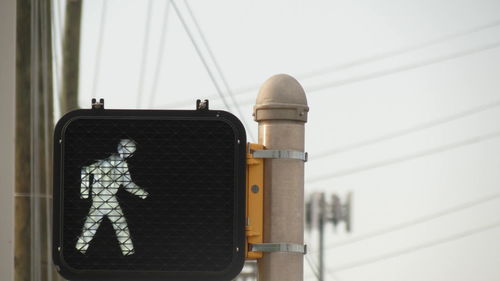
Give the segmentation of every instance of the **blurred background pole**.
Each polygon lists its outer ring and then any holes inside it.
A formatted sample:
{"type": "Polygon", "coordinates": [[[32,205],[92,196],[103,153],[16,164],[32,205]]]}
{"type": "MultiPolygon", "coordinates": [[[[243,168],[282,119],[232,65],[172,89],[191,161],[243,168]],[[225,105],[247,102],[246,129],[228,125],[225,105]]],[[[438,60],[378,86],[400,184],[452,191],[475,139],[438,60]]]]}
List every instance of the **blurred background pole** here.
{"type": "Polygon", "coordinates": [[[61,98],[60,96],[61,112],[62,115],[78,108],[79,69],[81,26],[82,0],[66,0],[66,6],[63,42],[62,85],[61,98]]]}
{"type": "Polygon", "coordinates": [[[17,1],[16,22],[17,20],[16,45],[16,127],[15,168],[15,236],[14,240],[15,246],[15,276],[14,280],[25,281],[30,280],[31,276],[31,217],[30,213],[31,205],[30,195],[31,179],[31,147],[30,143],[31,135],[30,113],[31,105],[31,36],[32,30],[31,23],[32,13],[31,9],[32,2],[25,0],[23,1],[17,1]]]}
{"type": "Polygon", "coordinates": [[[14,247],[13,243],[14,237],[14,196],[15,174],[14,164],[15,158],[15,87],[16,77],[15,73],[16,65],[16,0],[2,0],[0,3],[0,101],[0,127],[2,131],[0,135],[0,153],[1,157],[0,166],[0,261],[0,276],[1,280],[10,281],[14,281],[14,247]]]}
{"type": "MultiPolygon", "coordinates": [[[[260,89],[254,109],[254,118],[258,123],[259,143],[264,145],[268,149],[304,151],[304,129],[308,111],[307,100],[302,86],[292,76],[281,74],[269,78],[260,89]]],[[[289,243],[304,244],[304,161],[285,159],[265,159],[264,227],[264,243],[289,243]]],[[[258,261],[258,279],[262,281],[294,281],[303,280],[303,254],[283,252],[264,253],[263,258],[258,261]]]]}
{"type": "Polygon", "coordinates": [[[319,202],[319,209],[320,207],[318,228],[319,235],[319,259],[318,274],[319,276],[318,281],[324,281],[324,234],[325,214],[325,210],[326,204],[325,199],[325,195],[324,193],[320,193],[319,202]]]}
{"type": "Polygon", "coordinates": [[[16,19],[17,28],[16,37],[16,101],[15,162],[15,189],[14,280],[19,281],[52,281],[59,280],[54,274],[51,258],[51,213],[50,209],[52,205],[52,150],[53,116],[52,70],[52,55],[51,0],[18,0],[17,4],[16,19]]]}

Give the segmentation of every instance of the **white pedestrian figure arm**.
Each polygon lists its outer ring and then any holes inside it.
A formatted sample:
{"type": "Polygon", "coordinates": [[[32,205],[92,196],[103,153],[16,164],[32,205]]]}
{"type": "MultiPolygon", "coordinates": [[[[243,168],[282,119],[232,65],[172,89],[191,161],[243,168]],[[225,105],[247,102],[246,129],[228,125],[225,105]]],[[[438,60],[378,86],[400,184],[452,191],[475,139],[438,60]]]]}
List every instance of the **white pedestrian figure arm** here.
{"type": "Polygon", "coordinates": [[[146,199],[149,194],[148,192],[133,182],[126,162],[124,162],[122,179],[122,183],[126,191],[130,192],[130,193],[140,197],[142,199],[146,199]]]}
{"type": "Polygon", "coordinates": [[[89,198],[90,190],[90,176],[92,172],[92,168],[91,168],[93,165],[89,166],[86,166],[82,167],[81,172],[81,184],[80,197],[81,199],[85,199],[89,198]]]}

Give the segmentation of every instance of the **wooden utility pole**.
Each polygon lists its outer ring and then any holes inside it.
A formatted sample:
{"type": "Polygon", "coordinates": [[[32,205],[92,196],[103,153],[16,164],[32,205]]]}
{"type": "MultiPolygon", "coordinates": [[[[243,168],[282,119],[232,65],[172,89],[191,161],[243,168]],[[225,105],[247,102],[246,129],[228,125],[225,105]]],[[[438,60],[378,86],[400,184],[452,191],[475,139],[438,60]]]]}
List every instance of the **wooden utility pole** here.
{"type": "Polygon", "coordinates": [[[25,0],[21,0],[17,2],[17,38],[16,43],[17,47],[16,60],[16,143],[15,153],[16,155],[15,172],[15,244],[15,281],[21,281],[30,280],[31,268],[31,256],[30,245],[31,237],[30,210],[31,206],[30,197],[31,192],[30,185],[31,172],[30,167],[30,159],[31,155],[30,142],[31,135],[30,130],[31,126],[30,121],[31,89],[31,62],[30,58],[31,42],[31,1],[25,0]]]}
{"type": "Polygon", "coordinates": [[[48,281],[58,280],[54,273],[50,256],[51,227],[50,223],[51,215],[50,210],[52,203],[51,198],[52,188],[51,173],[53,115],[52,70],[51,17],[51,0],[18,0],[17,5],[16,80],[16,118],[15,179],[15,246],[15,281],[35,280],[48,281]]]}
{"type": "Polygon", "coordinates": [[[61,103],[61,112],[62,114],[78,108],[79,69],[81,26],[82,0],[68,0],[66,3],[66,12],[64,28],[63,42],[63,46],[62,50],[63,54],[62,71],[62,87],[60,105],[61,103]]]}

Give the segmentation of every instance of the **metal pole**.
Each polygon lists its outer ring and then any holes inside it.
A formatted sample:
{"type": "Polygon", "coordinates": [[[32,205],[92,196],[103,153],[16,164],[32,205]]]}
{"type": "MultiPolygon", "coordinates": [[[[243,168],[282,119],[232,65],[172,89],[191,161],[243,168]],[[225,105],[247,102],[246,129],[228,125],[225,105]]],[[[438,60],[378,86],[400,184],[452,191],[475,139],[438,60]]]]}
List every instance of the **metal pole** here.
{"type": "MultiPolygon", "coordinates": [[[[304,126],[307,121],[307,114],[309,110],[305,93],[301,85],[292,77],[288,75],[280,74],[270,78],[261,86],[254,109],[254,120],[258,122],[259,132],[259,143],[264,145],[268,149],[304,151],[304,126]]],[[[303,244],[304,228],[304,162],[296,159],[265,159],[264,227],[264,243],[292,243],[303,244]]],[[[303,280],[303,254],[283,252],[264,253],[263,258],[258,261],[259,281],[298,281],[303,280]]]]}

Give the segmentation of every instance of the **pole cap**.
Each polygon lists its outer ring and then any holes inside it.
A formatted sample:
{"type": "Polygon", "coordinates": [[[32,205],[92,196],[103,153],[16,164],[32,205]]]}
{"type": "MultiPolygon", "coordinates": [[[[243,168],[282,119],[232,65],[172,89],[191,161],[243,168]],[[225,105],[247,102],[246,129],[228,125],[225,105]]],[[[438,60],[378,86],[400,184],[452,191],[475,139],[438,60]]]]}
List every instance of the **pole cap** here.
{"type": "Polygon", "coordinates": [[[270,120],[286,120],[307,122],[307,116],[309,109],[304,89],[296,79],[289,75],[285,74],[279,74],[271,77],[263,83],[259,91],[253,113],[254,119],[255,121],[270,120]]]}

